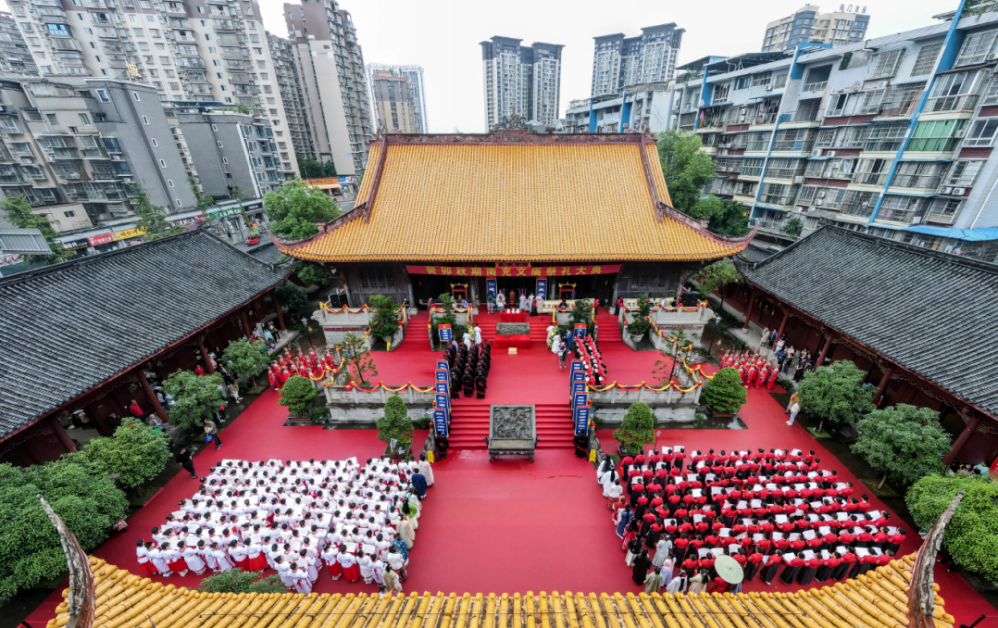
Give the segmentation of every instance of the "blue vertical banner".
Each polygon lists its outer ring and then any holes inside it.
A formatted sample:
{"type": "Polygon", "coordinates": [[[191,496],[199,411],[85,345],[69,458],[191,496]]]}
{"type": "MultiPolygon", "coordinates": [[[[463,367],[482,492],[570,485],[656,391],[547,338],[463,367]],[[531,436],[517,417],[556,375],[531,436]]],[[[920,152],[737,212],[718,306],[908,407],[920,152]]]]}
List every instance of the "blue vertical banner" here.
{"type": "Polygon", "coordinates": [[[438,328],[440,340],[444,342],[449,342],[452,338],[451,324],[440,324],[438,328]]]}
{"type": "Polygon", "coordinates": [[[574,332],[575,337],[580,338],[585,337],[587,325],[584,323],[576,323],[574,326],[574,332]]]}
{"type": "Polygon", "coordinates": [[[436,360],[436,370],[438,371],[443,370],[441,371],[449,372],[450,366],[447,360],[436,360]]]}
{"type": "Polygon", "coordinates": [[[439,383],[440,382],[448,382],[449,384],[450,378],[448,370],[441,370],[439,369],[435,371],[435,381],[439,383]]]}
{"type": "Polygon", "coordinates": [[[446,437],[448,434],[448,414],[446,409],[435,408],[433,413],[435,426],[437,435],[446,437]]]}
{"type": "Polygon", "coordinates": [[[487,295],[490,292],[494,294],[494,295],[498,295],[497,280],[494,278],[486,278],[486,291],[487,295]]]}
{"type": "Polygon", "coordinates": [[[547,300],[547,279],[543,278],[538,278],[536,282],[536,298],[540,300],[547,300]]]}
{"type": "Polygon", "coordinates": [[[582,372],[584,375],[585,369],[585,364],[580,360],[572,360],[571,365],[570,373],[574,376],[576,372],[582,372]]]}
{"type": "Polygon", "coordinates": [[[588,394],[584,392],[579,393],[577,392],[573,392],[572,399],[572,405],[573,409],[582,406],[588,406],[588,394]]]}
{"type": "Polygon", "coordinates": [[[577,406],[574,411],[573,418],[575,426],[575,434],[578,435],[587,434],[591,413],[591,408],[587,406],[577,406]]]}
{"type": "Polygon", "coordinates": [[[450,396],[448,392],[440,393],[439,390],[439,385],[437,391],[435,395],[435,408],[449,410],[450,402],[450,396]]]}

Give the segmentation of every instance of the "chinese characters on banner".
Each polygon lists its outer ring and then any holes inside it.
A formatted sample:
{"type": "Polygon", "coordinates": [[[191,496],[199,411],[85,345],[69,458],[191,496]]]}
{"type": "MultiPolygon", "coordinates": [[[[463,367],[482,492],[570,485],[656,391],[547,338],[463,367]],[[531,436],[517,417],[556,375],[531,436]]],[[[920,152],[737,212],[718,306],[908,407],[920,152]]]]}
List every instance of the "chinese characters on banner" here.
{"type": "Polygon", "coordinates": [[[538,278],[536,282],[536,292],[535,292],[537,299],[542,300],[542,301],[547,299],[547,279],[543,278],[538,278]]]}
{"type": "Polygon", "coordinates": [[[449,342],[452,338],[451,324],[440,324],[438,328],[440,340],[443,342],[449,342]]]}
{"type": "Polygon", "coordinates": [[[405,266],[409,274],[426,275],[437,275],[453,277],[486,277],[487,279],[509,277],[524,277],[543,278],[588,275],[611,274],[619,272],[621,265],[616,263],[609,265],[575,265],[542,267],[520,266],[484,267],[418,266],[405,266]]]}

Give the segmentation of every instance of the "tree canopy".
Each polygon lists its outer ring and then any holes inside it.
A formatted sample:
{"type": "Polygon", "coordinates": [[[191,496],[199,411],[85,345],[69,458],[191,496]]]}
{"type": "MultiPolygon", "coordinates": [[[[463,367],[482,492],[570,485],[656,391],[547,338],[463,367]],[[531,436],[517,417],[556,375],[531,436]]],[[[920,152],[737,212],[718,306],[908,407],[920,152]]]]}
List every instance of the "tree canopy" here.
{"type": "Polygon", "coordinates": [[[309,412],[314,406],[318,394],[314,385],[308,377],[297,375],[289,378],[287,382],[282,386],[280,393],[279,404],[288,408],[289,412],[296,416],[302,416],[309,412]]]}
{"type": "Polygon", "coordinates": [[[264,342],[256,340],[241,338],[230,343],[223,353],[222,360],[228,370],[240,378],[253,379],[265,371],[271,362],[269,353],[264,342]]]}
{"type": "Polygon", "coordinates": [[[128,504],[125,495],[104,472],[80,460],[65,459],[54,462],[22,468],[0,463],[0,518],[4,523],[0,528],[0,597],[9,597],[21,590],[64,574],[66,570],[66,560],[56,531],[47,517],[36,495],[43,495],[76,537],[84,551],[93,551],[107,538],[109,529],[126,514],[128,504]]]}
{"type": "Polygon", "coordinates": [[[202,428],[205,420],[213,417],[214,413],[225,400],[224,392],[220,388],[224,381],[218,374],[202,376],[188,370],[178,370],[169,376],[163,383],[164,391],[174,397],[174,403],[169,407],[168,412],[171,422],[179,424],[188,431],[195,432],[202,428]]]}
{"type": "Polygon", "coordinates": [[[826,422],[836,428],[857,420],[874,409],[872,398],[875,391],[873,387],[861,385],[866,373],[855,366],[852,361],[836,361],[832,365],[819,367],[813,372],[807,374],[798,386],[799,402],[801,408],[811,416],[820,419],[818,431],[822,431],[826,422]]]}
{"type": "Polygon", "coordinates": [[[916,482],[906,493],[905,500],[911,515],[918,527],[924,530],[929,530],[960,490],[966,490],[965,495],[944,532],[943,543],[957,564],[992,581],[998,580],[998,528],[995,524],[998,519],[998,483],[984,477],[927,475],[916,482]]]}
{"type": "Polygon", "coordinates": [[[105,474],[117,474],[116,481],[122,487],[127,489],[136,487],[156,477],[165,468],[170,456],[167,437],[162,433],[134,418],[125,418],[122,424],[114,433],[112,437],[93,437],[80,452],[74,455],[105,474]]]}
{"type": "Polygon", "coordinates": [[[204,578],[198,586],[198,590],[205,593],[251,593],[266,594],[271,593],[282,594],[287,591],[285,585],[281,582],[280,575],[276,574],[262,578],[263,571],[244,571],[237,567],[224,572],[204,578]]]}
{"type": "Polygon", "coordinates": [[[371,334],[376,338],[391,338],[399,329],[397,314],[394,312],[397,308],[394,300],[389,297],[381,295],[373,295],[369,300],[369,305],[375,309],[375,315],[370,327],[371,334]]]}
{"type": "Polygon", "coordinates": [[[660,162],[674,208],[691,215],[706,186],[714,180],[715,174],[713,159],[701,150],[701,139],[694,133],[673,129],[659,134],[656,138],[660,162]]]}
{"type": "Polygon", "coordinates": [[[726,414],[737,413],[747,400],[747,392],[741,381],[741,376],[735,368],[725,367],[715,373],[714,377],[705,383],[700,400],[713,408],[715,412],[726,414]]]}
{"type": "Polygon", "coordinates": [[[38,229],[51,249],[51,253],[44,255],[25,255],[23,260],[29,263],[37,263],[41,262],[56,263],[70,258],[74,254],[53,240],[58,235],[46,216],[34,214],[30,203],[24,196],[8,196],[0,202],[0,207],[5,217],[14,227],[24,229],[38,229]]]}
{"type": "Polygon", "coordinates": [[[315,285],[320,286],[326,283],[330,278],[330,271],[322,264],[304,260],[296,260],[294,266],[294,270],[301,282],[306,285],[315,285]]]}
{"type": "Polygon", "coordinates": [[[320,162],[310,158],[306,158],[299,153],[295,153],[296,158],[302,179],[321,178],[330,178],[338,176],[333,161],[320,162]]]}
{"type": "Polygon", "coordinates": [[[621,427],[613,431],[613,436],[628,453],[636,454],[641,452],[644,444],[651,443],[655,441],[654,426],[654,416],[648,404],[641,402],[636,402],[630,406],[622,420],[621,427]]]}
{"type": "Polygon", "coordinates": [[[136,196],[131,202],[135,214],[137,218],[136,228],[146,230],[142,239],[149,241],[168,236],[180,231],[179,228],[172,227],[166,219],[166,211],[161,207],[152,204],[143,188],[136,186],[135,191],[136,196]]]}
{"type": "Polygon", "coordinates": [[[276,288],[276,295],[281,305],[286,308],[289,312],[293,312],[302,308],[308,303],[308,297],[306,289],[287,280],[276,288]]]}
{"type": "Polygon", "coordinates": [[[327,222],[339,216],[341,212],[335,202],[321,190],[315,187],[306,186],[301,180],[293,180],[286,183],[276,190],[267,192],[264,196],[264,208],[270,221],[270,227],[273,233],[291,240],[304,239],[315,235],[318,231],[316,224],[320,222],[327,222]]]}
{"type": "Polygon", "coordinates": [[[952,439],[940,424],[937,411],[927,408],[919,408],[905,403],[892,407],[873,411],[857,425],[860,437],[852,446],[852,451],[864,457],[873,469],[883,474],[881,485],[888,479],[900,487],[912,484],[925,475],[941,472],[946,468],[941,459],[950,449],[952,439]]]}
{"type": "Polygon", "coordinates": [[[702,268],[694,278],[694,280],[699,286],[702,291],[702,298],[719,291],[729,284],[741,283],[743,280],[742,276],[736,268],[730,258],[724,258],[702,268]]]}
{"type": "Polygon", "coordinates": [[[708,228],[718,233],[733,237],[740,237],[749,233],[749,216],[744,204],[710,195],[697,201],[688,214],[695,218],[708,218],[708,228]]]}
{"type": "Polygon", "coordinates": [[[387,444],[394,438],[400,451],[407,451],[412,442],[413,434],[413,426],[412,421],[409,417],[407,408],[403,400],[397,395],[391,395],[384,406],[384,416],[376,420],[376,425],[379,439],[387,444]]]}

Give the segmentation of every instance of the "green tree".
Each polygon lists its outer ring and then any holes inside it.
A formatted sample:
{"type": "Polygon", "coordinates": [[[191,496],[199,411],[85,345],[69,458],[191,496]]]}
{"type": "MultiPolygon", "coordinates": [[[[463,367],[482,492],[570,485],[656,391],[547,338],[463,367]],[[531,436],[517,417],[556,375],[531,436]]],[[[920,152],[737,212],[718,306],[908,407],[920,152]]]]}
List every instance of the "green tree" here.
{"type": "Polygon", "coordinates": [[[637,310],[634,314],[631,323],[626,326],[626,331],[633,336],[636,340],[641,337],[651,328],[651,324],[648,319],[650,315],[652,304],[647,294],[640,294],[637,300],[637,310]]]}
{"type": "Polygon", "coordinates": [[[281,387],[279,404],[288,408],[289,412],[295,416],[305,416],[313,409],[318,393],[313,383],[308,377],[300,376],[293,376],[281,387]]]}
{"type": "Polygon", "coordinates": [[[665,385],[671,381],[679,367],[681,361],[685,358],[687,351],[691,350],[693,345],[692,339],[687,336],[684,330],[680,328],[676,328],[673,332],[672,353],[671,357],[664,351],[659,351],[660,357],[655,363],[655,367],[652,372],[656,376],[660,386],[665,385]]]}
{"type": "Polygon", "coordinates": [[[19,591],[60,576],[66,572],[66,561],[55,529],[48,519],[37,497],[41,493],[77,538],[85,552],[93,551],[107,538],[110,528],[126,515],[128,503],[124,494],[105,473],[80,460],[64,459],[55,462],[23,468],[0,463],[0,544],[0,597],[11,597],[19,591]]]}
{"type": "Polygon", "coordinates": [[[644,444],[651,443],[655,441],[654,426],[654,416],[649,406],[643,402],[637,402],[630,406],[622,421],[621,427],[613,431],[613,436],[621,445],[624,450],[630,454],[637,454],[641,452],[644,444]]]}
{"type": "Polygon", "coordinates": [[[324,172],[323,165],[319,162],[310,158],[306,158],[299,153],[296,153],[296,158],[301,176],[304,179],[320,178],[324,176],[324,172]]]}
{"type": "Polygon", "coordinates": [[[57,263],[73,257],[73,253],[54,241],[58,234],[51,224],[46,216],[34,214],[29,201],[24,196],[8,196],[0,202],[0,207],[5,217],[15,228],[39,230],[50,248],[49,254],[23,256],[25,263],[57,263]]]}
{"type": "Polygon", "coordinates": [[[225,572],[204,578],[198,586],[198,590],[204,593],[256,593],[261,594],[274,593],[281,594],[288,591],[281,581],[279,575],[275,574],[261,579],[262,571],[244,571],[237,567],[225,572]]]}
{"type": "Polygon", "coordinates": [[[673,206],[680,211],[690,214],[704,190],[715,178],[713,159],[701,150],[701,139],[694,133],[673,129],[659,134],[656,139],[661,166],[669,191],[673,206]]]}
{"type": "Polygon", "coordinates": [[[172,227],[166,219],[166,213],[164,209],[151,203],[145,190],[139,186],[135,186],[135,197],[131,202],[135,214],[137,218],[136,228],[145,230],[143,237],[146,241],[150,241],[171,235],[180,231],[180,228],[172,227]]]}
{"type": "Polygon", "coordinates": [[[794,217],[787,221],[780,230],[782,232],[796,237],[802,233],[803,224],[800,218],[794,217]]]}
{"type": "Polygon", "coordinates": [[[984,577],[988,581],[998,581],[998,528],[995,524],[998,519],[998,483],[984,477],[926,475],[915,483],[906,493],[905,500],[912,518],[920,529],[929,530],[960,490],[966,490],[965,495],[944,532],[943,543],[957,564],[984,577]]]}
{"type": "Polygon", "coordinates": [[[332,178],[337,176],[335,165],[331,160],[323,163],[322,166],[322,173],[324,177],[332,178]]]}
{"type": "Polygon", "coordinates": [[[108,475],[115,474],[117,483],[125,489],[135,488],[156,477],[165,468],[170,456],[167,437],[162,433],[134,418],[125,418],[112,437],[93,437],[82,450],[73,456],[91,465],[100,472],[108,475]]]}
{"type": "Polygon", "coordinates": [[[344,339],[342,351],[344,360],[347,364],[347,373],[355,382],[364,385],[369,384],[366,377],[379,375],[375,364],[367,349],[366,341],[352,333],[348,333],[344,339]],[[351,366],[354,372],[350,373],[351,366]]]}
{"type": "Polygon", "coordinates": [[[819,419],[818,432],[822,432],[826,422],[836,428],[857,420],[876,409],[871,400],[875,391],[872,387],[861,385],[866,373],[856,367],[852,361],[837,361],[828,367],[820,366],[813,372],[807,373],[798,386],[799,406],[808,414],[819,419]]]}
{"type": "Polygon", "coordinates": [[[720,234],[732,237],[739,237],[748,234],[750,230],[748,213],[744,204],[710,195],[704,198],[699,199],[689,213],[692,217],[708,219],[708,228],[720,234]]]}
{"type": "Polygon", "coordinates": [[[397,315],[394,311],[398,308],[392,298],[381,295],[374,295],[369,300],[369,305],[374,308],[375,312],[374,318],[369,330],[371,334],[374,338],[391,338],[399,328],[397,315]]]}
{"type": "Polygon", "coordinates": [[[267,192],[264,196],[264,207],[270,223],[271,232],[288,239],[295,240],[308,238],[318,233],[317,223],[330,221],[342,214],[337,205],[320,189],[308,186],[299,180],[294,180],[286,183],[276,190],[267,192]]]}
{"type": "Polygon", "coordinates": [[[293,312],[305,307],[308,302],[307,290],[300,286],[289,281],[286,281],[276,288],[276,294],[280,304],[290,312],[293,312]]]}
{"type": "Polygon", "coordinates": [[[203,210],[216,204],[214,200],[211,196],[204,195],[196,180],[190,175],[187,180],[191,190],[195,197],[198,208],[203,210]]]}
{"type": "Polygon", "coordinates": [[[747,401],[747,392],[742,383],[740,375],[735,368],[728,367],[719,370],[714,376],[705,383],[701,395],[700,401],[709,405],[719,414],[736,414],[747,401]]]}
{"type": "Polygon", "coordinates": [[[859,438],[851,447],[852,452],[864,457],[873,469],[883,474],[878,489],[889,479],[897,486],[908,486],[926,475],[943,472],[945,468],[941,458],[950,451],[951,439],[940,424],[937,411],[927,408],[919,408],[905,403],[896,406],[872,411],[857,426],[859,438]]]}
{"type": "Polygon", "coordinates": [[[694,278],[694,282],[699,286],[703,298],[712,293],[718,293],[722,299],[718,312],[723,309],[724,299],[723,288],[728,285],[741,283],[743,279],[730,258],[724,258],[702,268],[694,278]]]}
{"type": "Polygon", "coordinates": [[[252,111],[248,105],[242,104],[237,104],[235,110],[239,113],[244,114],[248,114],[247,115],[252,113],[252,111]]]}
{"type": "Polygon", "coordinates": [[[218,374],[200,376],[191,371],[179,370],[169,376],[163,383],[164,391],[174,397],[174,404],[170,406],[168,411],[171,422],[179,425],[189,432],[198,432],[203,426],[205,420],[213,417],[215,410],[226,401],[224,393],[220,388],[224,382],[218,374]]]}
{"type": "Polygon", "coordinates": [[[378,432],[378,438],[388,445],[393,438],[398,443],[398,451],[408,451],[413,439],[413,426],[412,421],[409,417],[407,408],[403,400],[397,395],[391,395],[384,406],[384,416],[376,420],[376,425],[378,432]]]}
{"type": "Polygon", "coordinates": [[[230,343],[223,353],[222,361],[230,372],[234,373],[237,377],[252,380],[268,369],[271,360],[265,342],[256,340],[252,341],[244,338],[240,338],[230,343]]]}
{"type": "Polygon", "coordinates": [[[329,280],[331,275],[328,270],[323,264],[302,260],[295,260],[294,269],[299,279],[303,284],[320,286],[325,284],[329,280]]]}

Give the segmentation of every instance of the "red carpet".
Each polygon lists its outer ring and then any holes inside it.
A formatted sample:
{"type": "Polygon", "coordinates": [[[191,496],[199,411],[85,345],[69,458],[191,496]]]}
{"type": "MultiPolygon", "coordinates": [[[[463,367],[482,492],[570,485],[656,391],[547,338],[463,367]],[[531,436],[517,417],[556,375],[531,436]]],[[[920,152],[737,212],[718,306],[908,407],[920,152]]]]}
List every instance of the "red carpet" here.
{"type": "MultiPolygon", "coordinates": [[[[516,592],[547,590],[594,592],[639,591],[633,584],[592,467],[566,449],[542,449],[532,463],[517,459],[502,459],[490,464],[484,450],[458,449],[435,466],[436,484],[431,488],[413,550],[405,591],[516,592]]],[[[201,474],[224,457],[251,460],[278,457],[287,459],[374,457],[384,450],[374,430],[326,430],[310,427],[281,427],[288,413],[277,404],[277,394],[270,390],[221,433],[225,451],[206,450],[194,459],[201,474]]],[[[861,486],[837,461],[799,426],[787,427],[782,409],[765,390],[749,390],[749,401],[741,413],[748,430],[663,430],[659,444],[683,444],[689,449],[798,448],[818,451],[824,467],[838,470],[842,478],[861,486]]],[[[556,357],[540,345],[516,356],[494,355],[487,400],[458,399],[454,413],[466,411],[469,447],[482,424],[471,421],[492,403],[537,403],[541,408],[567,407],[567,371],[558,370],[556,357]]],[[[196,492],[198,483],[182,472],[129,521],[129,529],[106,542],[94,554],[138,574],[134,551],[135,543],[163,520],[179,500],[196,492]]],[[[429,350],[424,312],[409,327],[409,337],[396,352],[374,354],[381,380],[393,385],[410,381],[420,385],[430,384],[435,354],[429,350]]],[[[601,317],[601,348],[613,378],[628,384],[648,380],[658,352],[634,352],[616,340],[601,317]]],[[[967,625],[984,612],[989,618],[981,627],[998,626],[998,613],[957,575],[938,569],[936,575],[948,612],[967,625]]],[[[315,588],[315,592],[373,592],[375,587],[330,580],[324,569],[315,588]]],[[[43,626],[62,597],[59,590],[27,620],[34,626],[43,626]]],[[[552,433],[541,440],[571,439],[571,423],[552,415],[552,433]]],[[[916,551],[920,539],[910,530],[902,552],[916,551]]],[[[197,576],[163,580],[179,586],[197,586],[197,576]]],[[[609,431],[599,433],[607,451],[615,450],[616,444],[609,431]]],[[[426,433],[416,432],[415,449],[421,447],[426,433]]],[[[768,588],[756,581],[746,591],[768,588]]],[[[775,582],[778,590],[791,589],[775,582]]],[[[455,434],[461,425],[455,417],[455,434]]]]}

